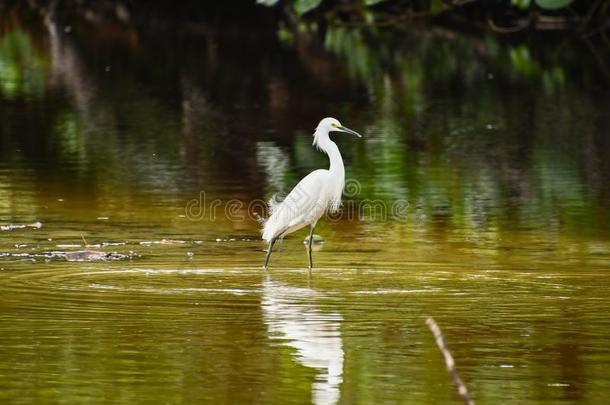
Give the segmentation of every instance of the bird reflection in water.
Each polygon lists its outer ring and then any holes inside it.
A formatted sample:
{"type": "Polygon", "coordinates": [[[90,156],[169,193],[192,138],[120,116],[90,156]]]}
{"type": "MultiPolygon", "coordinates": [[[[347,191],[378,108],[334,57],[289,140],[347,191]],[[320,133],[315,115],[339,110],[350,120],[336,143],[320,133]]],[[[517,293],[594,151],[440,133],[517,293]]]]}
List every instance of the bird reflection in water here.
{"type": "Polygon", "coordinates": [[[262,304],[264,319],[271,337],[277,339],[281,339],[285,345],[296,349],[295,359],[304,366],[320,370],[312,387],[312,403],[319,405],[330,405],[338,403],[340,395],[340,385],[342,381],[344,358],[343,344],[340,332],[341,315],[335,312],[324,312],[315,306],[315,301],[324,295],[309,288],[289,286],[273,280],[269,275],[263,282],[263,291],[262,304]]]}

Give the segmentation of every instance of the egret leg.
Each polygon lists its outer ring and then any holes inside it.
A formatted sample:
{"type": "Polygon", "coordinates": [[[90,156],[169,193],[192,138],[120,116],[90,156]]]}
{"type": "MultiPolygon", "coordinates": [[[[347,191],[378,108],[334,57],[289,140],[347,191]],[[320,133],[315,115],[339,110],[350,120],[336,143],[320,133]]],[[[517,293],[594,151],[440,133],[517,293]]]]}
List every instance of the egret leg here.
{"type": "Polygon", "coordinates": [[[277,239],[278,238],[274,238],[270,241],[269,245],[268,250],[265,261],[263,268],[267,270],[269,261],[272,251],[273,247],[277,239]]]}
{"type": "Polygon", "coordinates": [[[314,235],[315,224],[312,224],[310,227],[310,233],[308,243],[308,247],[309,265],[309,269],[313,269],[312,251],[313,233],[314,235]]]}

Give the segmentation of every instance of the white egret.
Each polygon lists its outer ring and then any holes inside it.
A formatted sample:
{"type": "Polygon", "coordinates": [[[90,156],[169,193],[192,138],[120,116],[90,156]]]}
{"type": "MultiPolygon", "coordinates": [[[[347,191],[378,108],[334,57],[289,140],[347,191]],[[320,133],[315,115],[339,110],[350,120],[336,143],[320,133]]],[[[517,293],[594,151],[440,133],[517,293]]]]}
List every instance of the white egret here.
{"type": "Polygon", "coordinates": [[[264,265],[265,270],[267,268],[274,244],[279,239],[305,226],[310,224],[310,233],[308,243],[309,267],[313,269],[312,252],[312,243],[314,230],[318,220],[326,211],[335,212],[339,209],[345,181],[345,173],[343,161],[337,145],[329,137],[329,132],[335,131],[348,133],[360,137],[362,136],[354,131],[341,125],[338,120],[329,117],[321,120],[314,133],[313,145],[328,155],[330,162],[329,170],[321,169],[313,171],[299,182],[281,203],[276,203],[273,198],[269,203],[270,209],[270,215],[265,222],[262,237],[269,245],[264,265]]]}

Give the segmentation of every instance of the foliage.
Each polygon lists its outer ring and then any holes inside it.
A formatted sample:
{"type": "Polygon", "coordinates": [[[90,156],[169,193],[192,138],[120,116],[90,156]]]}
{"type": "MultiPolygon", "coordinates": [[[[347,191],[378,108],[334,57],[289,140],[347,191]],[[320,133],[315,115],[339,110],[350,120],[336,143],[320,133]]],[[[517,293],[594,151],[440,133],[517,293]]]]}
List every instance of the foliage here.
{"type": "MultiPolygon", "coordinates": [[[[534,4],[543,9],[550,10],[555,10],[565,8],[574,2],[574,0],[510,0],[512,5],[525,10],[534,4]]],[[[291,3],[298,15],[302,15],[317,8],[322,5],[323,0],[292,0],[291,3]]],[[[361,2],[366,6],[375,6],[381,3],[387,3],[397,5],[397,6],[419,8],[422,2],[417,2],[394,0],[362,0],[361,2]]],[[[432,0],[427,3],[427,11],[434,14],[444,9],[445,7],[450,8],[459,7],[461,2],[438,0],[432,0]]],[[[268,6],[274,6],[283,0],[257,0],[257,3],[268,6]]],[[[490,6],[493,2],[483,1],[476,1],[483,7],[490,6]]],[[[325,4],[332,4],[332,1],[326,0],[325,4]]]]}
{"type": "Polygon", "coordinates": [[[536,4],[540,6],[541,8],[553,10],[562,8],[566,7],[571,4],[574,0],[535,0],[536,4]]]}
{"type": "MultiPolygon", "coordinates": [[[[320,6],[323,0],[293,0],[292,4],[296,12],[300,15],[304,14],[320,6]]],[[[281,0],[257,0],[257,4],[261,4],[267,6],[273,6],[277,4],[281,0]]],[[[380,1],[382,0],[372,0],[372,4],[380,1]]]]}
{"type": "Polygon", "coordinates": [[[293,4],[294,4],[295,10],[298,14],[304,14],[318,7],[322,2],[322,0],[295,0],[293,4]]]}
{"type": "MultiPolygon", "coordinates": [[[[534,3],[543,9],[554,10],[564,8],[570,5],[575,0],[534,0],[534,3]]],[[[512,4],[522,9],[526,9],[529,8],[532,2],[531,0],[511,0],[512,4]]]]}
{"type": "Polygon", "coordinates": [[[43,91],[45,70],[48,68],[44,60],[37,55],[33,48],[32,42],[27,34],[22,31],[16,29],[8,32],[0,39],[0,95],[9,98],[15,97],[21,93],[24,93],[30,96],[40,96],[43,91]]]}

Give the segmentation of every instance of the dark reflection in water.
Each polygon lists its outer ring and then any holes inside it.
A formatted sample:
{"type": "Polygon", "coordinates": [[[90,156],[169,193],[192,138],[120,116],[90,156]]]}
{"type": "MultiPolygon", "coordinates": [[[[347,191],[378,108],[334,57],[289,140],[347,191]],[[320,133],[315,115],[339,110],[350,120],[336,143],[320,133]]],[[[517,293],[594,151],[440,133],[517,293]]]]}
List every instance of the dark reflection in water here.
{"type": "Polygon", "coordinates": [[[17,403],[58,399],[72,404],[108,396],[123,404],[163,398],[168,402],[261,403],[445,403],[457,398],[423,320],[432,314],[445,330],[463,376],[479,402],[549,404],[599,403],[607,398],[610,330],[605,314],[608,304],[610,176],[608,90],[587,50],[567,44],[505,43],[497,37],[474,38],[433,27],[411,31],[304,24],[291,30],[260,9],[255,18],[192,17],[181,23],[155,12],[114,13],[112,17],[82,11],[33,13],[20,4],[0,16],[0,370],[0,399],[17,403]],[[258,271],[263,254],[256,220],[247,210],[248,203],[287,191],[309,170],[327,165],[327,159],[311,147],[311,131],[319,119],[330,114],[366,135],[361,142],[335,135],[344,157],[350,186],[342,216],[319,224],[325,243],[318,246],[319,269],[307,279],[301,235],[290,238],[279,248],[271,277],[258,271]],[[65,263],[68,252],[86,250],[111,252],[124,260],[96,263],[65,263]],[[194,199],[200,215],[184,209],[194,199]]]}
{"type": "MultiPolygon", "coordinates": [[[[178,25],[160,19],[137,23],[101,22],[62,17],[52,11],[40,18],[23,20],[14,15],[4,22],[2,41],[2,153],[5,189],[39,190],[29,213],[34,218],[46,200],[68,192],[90,203],[90,195],[100,202],[141,193],[183,199],[201,190],[225,198],[236,197],[246,201],[267,196],[277,190],[268,175],[281,176],[285,173],[262,173],[258,142],[275,142],[296,171],[286,171],[289,185],[309,169],[325,164],[325,158],[310,148],[308,134],[320,117],[332,114],[368,133],[365,145],[339,139],[352,176],[361,182],[360,199],[407,200],[413,211],[433,227],[495,228],[499,226],[557,228],[606,236],[610,169],[604,154],[608,149],[606,91],[588,91],[573,74],[569,59],[547,67],[538,66],[525,46],[501,46],[491,38],[484,40],[455,37],[433,28],[427,33],[378,33],[340,27],[294,33],[289,45],[282,30],[275,31],[267,24],[245,36],[241,25],[203,23],[178,25]],[[538,69],[524,69],[521,53],[525,52],[538,69]]],[[[3,216],[18,218],[22,213],[5,211],[3,216]]]]}

